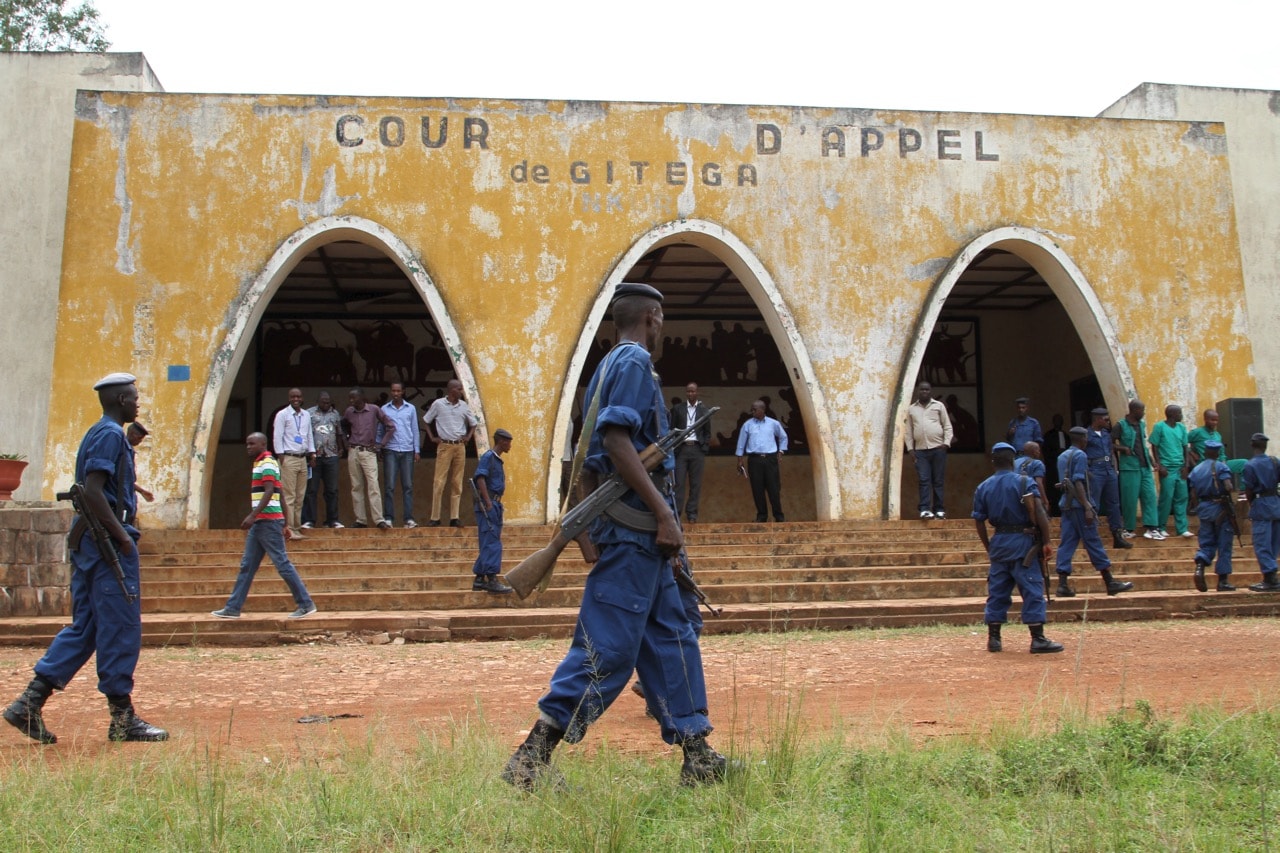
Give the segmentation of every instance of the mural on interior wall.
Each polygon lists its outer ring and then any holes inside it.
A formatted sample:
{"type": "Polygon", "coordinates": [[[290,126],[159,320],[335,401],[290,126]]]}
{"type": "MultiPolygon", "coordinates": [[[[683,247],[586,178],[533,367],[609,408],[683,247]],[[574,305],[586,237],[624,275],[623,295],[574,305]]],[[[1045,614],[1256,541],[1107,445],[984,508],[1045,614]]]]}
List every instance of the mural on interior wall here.
{"type": "MultiPolygon", "coordinates": [[[[668,408],[685,401],[685,387],[690,381],[699,384],[701,402],[722,408],[712,420],[711,454],[735,454],[740,427],[750,416],[750,405],[757,399],[765,401],[767,415],[779,420],[788,435],[789,453],[807,454],[809,450],[801,412],[796,400],[791,377],[774,340],[761,321],[666,320],[663,327],[663,338],[653,356],[655,368],[662,379],[668,408]]],[[[573,423],[572,441],[576,444],[581,427],[584,388],[615,341],[609,323],[605,323],[589,353],[579,384],[579,397],[573,423]]]]}
{"type": "Polygon", "coordinates": [[[950,416],[955,438],[951,452],[983,452],[985,446],[979,342],[979,320],[971,317],[950,317],[936,322],[915,383],[928,382],[933,386],[933,396],[944,403],[950,416]]]}

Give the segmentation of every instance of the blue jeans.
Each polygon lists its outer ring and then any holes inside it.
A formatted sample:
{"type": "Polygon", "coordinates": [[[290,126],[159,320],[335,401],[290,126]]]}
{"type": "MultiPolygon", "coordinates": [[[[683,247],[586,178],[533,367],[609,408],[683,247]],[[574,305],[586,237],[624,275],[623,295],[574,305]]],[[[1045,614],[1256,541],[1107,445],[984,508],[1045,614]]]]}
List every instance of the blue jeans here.
{"type": "Polygon", "coordinates": [[[398,485],[402,489],[403,518],[405,522],[413,520],[413,477],[415,460],[413,451],[397,451],[387,450],[383,452],[384,476],[383,517],[389,523],[394,523],[394,496],[398,485]]]}
{"type": "MultiPolygon", "coordinates": [[[[137,554],[119,557],[127,588],[134,597],[132,604],[128,601],[108,562],[101,557],[92,533],[84,535],[78,550],[70,554],[73,570],[70,584],[73,622],[58,633],[44,655],[34,667],[34,672],[62,689],[95,652],[99,691],[108,696],[128,695],[132,692],[142,636],[139,590],[139,562],[137,554]]],[[[130,526],[125,528],[137,542],[138,532],[130,526]]]]}
{"type": "Polygon", "coordinates": [[[944,512],[944,481],[947,456],[947,449],[942,447],[932,449],[915,451],[915,466],[919,481],[919,511],[944,512]]]}
{"type": "Polygon", "coordinates": [[[253,524],[248,532],[239,572],[232,593],[224,609],[232,614],[240,615],[257,571],[264,556],[269,556],[277,571],[288,587],[298,608],[310,608],[313,603],[298,573],[285,552],[284,520],[262,520],[253,524]]]}
{"type": "Polygon", "coordinates": [[[322,481],[326,515],[325,524],[330,525],[339,522],[338,492],[340,457],[317,457],[315,466],[312,471],[312,476],[308,479],[305,498],[302,510],[302,523],[317,524],[317,494],[322,481]]]}

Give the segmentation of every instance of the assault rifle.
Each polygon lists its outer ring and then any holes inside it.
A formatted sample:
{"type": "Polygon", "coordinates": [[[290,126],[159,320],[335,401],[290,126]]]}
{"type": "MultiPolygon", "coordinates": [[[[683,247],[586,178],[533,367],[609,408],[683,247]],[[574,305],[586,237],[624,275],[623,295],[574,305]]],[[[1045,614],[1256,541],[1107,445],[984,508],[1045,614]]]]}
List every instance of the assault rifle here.
{"type": "MultiPolygon", "coordinates": [[[[536,552],[506,574],[507,583],[513,588],[520,599],[527,598],[536,587],[540,592],[548,587],[557,558],[567,545],[585,533],[592,522],[631,490],[616,471],[563,516],[559,523],[559,528],[548,546],[536,552]]],[[[658,441],[639,452],[642,465],[651,472],[657,469],[671,452],[678,447],[720,408],[712,407],[682,430],[672,431],[658,441]]]]}
{"type": "MultiPolygon", "coordinates": [[[[101,555],[108,563],[127,600],[131,605],[137,597],[129,591],[116,547],[114,542],[98,517],[86,504],[84,486],[77,482],[66,492],[57,493],[55,497],[58,501],[69,500],[81,519],[93,536],[101,555]]],[[[73,524],[73,533],[68,536],[73,550],[78,547],[79,536],[75,536],[73,524]]]]}
{"type": "Polygon", "coordinates": [[[670,559],[671,564],[677,585],[694,596],[701,606],[705,607],[712,616],[718,617],[722,615],[723,608],[717,608],[712,606],[705,594],[693,578],[688,562],[687,551],[682,547],[679,552],[670,559]]]}

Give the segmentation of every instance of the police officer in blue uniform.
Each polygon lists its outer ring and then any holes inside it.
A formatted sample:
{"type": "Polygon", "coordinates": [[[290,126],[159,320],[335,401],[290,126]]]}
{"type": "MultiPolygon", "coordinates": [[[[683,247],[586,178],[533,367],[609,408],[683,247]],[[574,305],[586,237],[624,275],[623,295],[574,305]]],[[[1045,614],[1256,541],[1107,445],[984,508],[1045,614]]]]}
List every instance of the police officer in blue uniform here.
{"type": "Polygon", "coordinates": [[[494,434],[493,447],[481,456],[472,478],[472,484],[475,492],[474,509],[477,525],[479,553],[473,567],[474,580],[472,590],[488,592],[492,594],[510,594],[513,588],[498,580],[502,558],[502,534],[504,514],[502,498],[505,491],[505,471],[501,456],[511,450],[513,435],[505,429],[497,429],[494,434]]]}
{"type": "Polygon", "coordinates": [[[1058,597],[1072,597],[1076,594],[1068,583],[1072,571],[1071,562],[1077,546],[1083,541],[1092,564],[1102,577],[1108,596],[1134,589],[1132,583],[1115,580],[1110,571],[1111,562],[1103,545],[1098,529],[1098,518],[1093,496],[1097,492],[1092,486],[1093,468],[1089,463],[1086,448],[1093,432],[1077,426],[1069,429],[1069,437],[1072,445],[1058,457],[1058,473],[1063,495],[1060,501],[1061,519],[1060,541],[1055,566],[1059,579],[1057,593],[1058,597]]]}
{"type": "Polygon", "coordinates": [[[1001,627],[1006,620],[1015,584],[1022,599],[1021,620],[1028,627],[1031,635],[1030,653],[1037,654],[1062,652],[1065,646],[1044,636],[1044,623],[1047,615],[1045,593],[1040,560],[1047,560],[1051,554],[1049,521],[1040,503],[1040,491],[1034,478],[1014,472],[1014,447],[1001,441],[992,447],[992,464],[996,472],[980,484],[975,492],[972,515],[979,536],[989,556],[988,596],[983,618],[988,627],[988,652],[1002,652],[1001,627]],[[987,521],[994,527],[994,535],[988,538],[987,521]]]}
{"type": "Polygon", "coordinates": [[[1235,516],[1234,512],[1233,477],[1227,465],[1219,459],[1223,445],[1217,440],[1207,440],[1204,445],[1205,458],[1189,472],[1187,480],[1189,488],[1197,501],[1195,511],[1199,518],[1198,547],[1195,557],[1194,585],[1199,592],[1207,592],[1205,569],[1213,564],[1216,556],[1217,592],[1228,592],[1237,589],[1228,581],[1232,571],[1232,558],[1235,516]]]}
{"type": "Polygon", "coordinates": [[[1099,406],[1091,411],[1091,425],[1087,432],[1086,452],[1088,459],[1092,504],[1095,509],[1105,509],[1113,538],[1113,547],[1120,549],[1133,549],[1133,544],[1125,539],[1119,494],[1119,479],[1114,457],[1115,450],[1108,409],[1099,406]]]}
{"type": "Polygon", "coordinates": [[[135,479],[132,453],[122,425],[135,421],[138,410],[138,392],[134,375],[116,372],[95,383],[104,416],[87,431],[76,456],[75,481],[83,485],[85,510],[94,513],[112,539],[124,576],[123,588],[92,535],[86,533],[87,523],[78,517],[68,538],[73,571],[70,585],[73,623],[59,632],[42,658],[34,665],[35,676],[23,693],[3,711],[3,718],[32,739],[49,745],[58,739],[44,724],[42,709],[53,690],[63,690],[88,659],[96,654],[98,689],[107,697],[110,714],[108,738],[113,741],[164,741],[169,733],[145,722],[133,711],[131,696],[141,644],[141,608],[139,600],[139,561],[136,542],[140,535],[133,523],[136,513],[135,479]]]}
{"type": "Polygon", "coordinates": [[[1254,551],[1262,574],[1262,581],[1249,587],[1252,592],[1280,592],[1280,578],[1277,574],[1277,549],[1280,545],[1280,498],[1277,494],[1277,486],[1280,479],[1280,461],[1267,454],[1269,438],[1260,432],[1251,436],[1252,457],[1246,464],[1242,474],[1242,480],[1250,506],[1249,513],[1254,551]]]}
{"type": "Polygon", "coordinates": [[[550,754],[559,741],[580,742],[588,728],[621,693],[634,670],[639,675],[666,742],[681,745],[685,758],[679,775],[684,785],[718,781],[724,777],[728,761],[707,744],[710,725],[700,648],[668,561],[684,544],[668,482],[673,463],[670,455],[651,478],[638,453],[668,431],[667,418],[660,381],[650,359],[663,325],[662,295],[649,285],[624,283],[617,286],[611,308],[620,340],[601,363],[586,390],[586,400],[598,399],[596,422],[590,436],[584,467],[604,477],[616,471],[631,489],[621,501],[651,524],[634,521],[637,530],[603,514],[592,526],[591,537],[601,554],[587,578],[571,647],[553,675],[548,692],[539,700],[540,718],[509,760],[502,775],[510,784],[529,789],[541,780],[557,781],[550,754]]]}

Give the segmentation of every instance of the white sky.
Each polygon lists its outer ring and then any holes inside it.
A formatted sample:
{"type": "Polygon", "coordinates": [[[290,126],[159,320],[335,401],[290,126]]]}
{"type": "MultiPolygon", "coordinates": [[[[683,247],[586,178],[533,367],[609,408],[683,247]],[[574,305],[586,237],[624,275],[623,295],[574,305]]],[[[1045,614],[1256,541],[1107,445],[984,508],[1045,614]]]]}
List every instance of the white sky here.
{"type": "Polygon", "coordinates": [[[1094,116],[1141,82],[1280,90],[1280,4],[1273,0],[1199,2],[1132,0],[1019,0],[850,0],[843,3],[806,0],[655,0],[633,3],[514,0],[293,0],[94,0],[115,51],[142,51],[169,92],[282,93],[729,103],[1094,116]]]}

